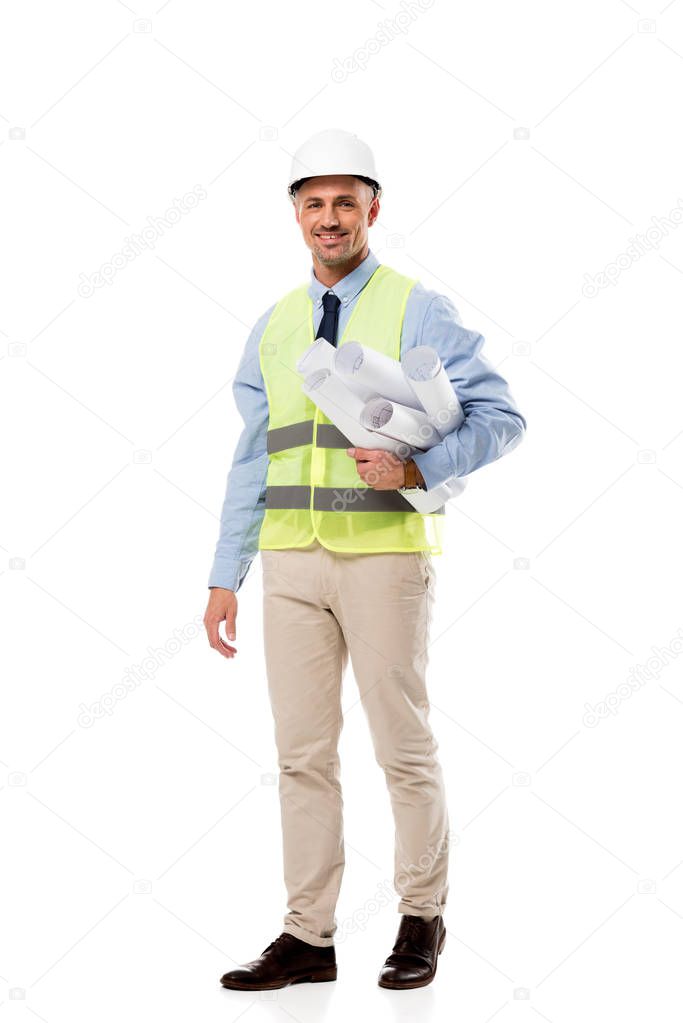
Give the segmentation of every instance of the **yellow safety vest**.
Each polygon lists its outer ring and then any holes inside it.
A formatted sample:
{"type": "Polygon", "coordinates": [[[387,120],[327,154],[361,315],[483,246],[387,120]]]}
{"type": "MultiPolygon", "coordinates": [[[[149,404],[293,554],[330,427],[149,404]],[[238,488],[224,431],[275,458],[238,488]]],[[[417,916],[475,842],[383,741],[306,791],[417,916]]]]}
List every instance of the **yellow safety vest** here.
{"type": "MultiPolygon", "coordinates": [[[[441,555],[445,505],[429,515],[417,512],[398,490],[380,490],[367,486],[357,472],[355,460],[345,450],[353,445],[302,390],[303,379],[295,365],[314,340],[313,307],[306,283],[285,295],[274,307],[260,342],[259,357],[269,405],[267,448],[269,462],[266,480],[265,512],[259,536],[259,549],[281,549],[307,546],[315,538],[329,550],[357,553],[424,550],[441,555]]],[[[337,348],[350,339],[399,360],[401,331],[408,295],[417,281],[381,264],[361,291],[337,348]]]]}

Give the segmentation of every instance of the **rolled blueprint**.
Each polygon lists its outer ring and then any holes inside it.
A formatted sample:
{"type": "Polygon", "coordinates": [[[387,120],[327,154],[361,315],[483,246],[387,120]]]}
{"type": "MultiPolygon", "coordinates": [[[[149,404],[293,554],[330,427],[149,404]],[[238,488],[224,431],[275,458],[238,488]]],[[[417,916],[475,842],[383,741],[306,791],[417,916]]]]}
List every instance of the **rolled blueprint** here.
{"type": "MultiPolygon", "coordinates": [[[[431,346],[421,345],[408,351],[401,359],[401,365],[406,379],[428,416],[430,422],[438,432],[441,438],[456,430],[465,419],[464,412],[456,393],[437,352],[431,346]]],[[[464,490],[468,480],[467,475],[449,480],[446,484],[456,496],[464,490]]]]}
{"type": "Polygon", "coordinates": [[[370,447],[395,453],[401,445],[394,439],[369,431],[361,425],[360,420],[364,405],[364,400],[346,385],[345,381],[335,373],[322,367],[306,377],[302,387],[303,391],[349,440],[349,446],[370,447]]]}
{"type": "MultiPolygon", "coordinates": [[[[408,457],[405,443],[384,435],[377,431],[366,429],[360,421],[364,406],[363,399],[353,392],[337,374],[323,368],[307,376],[302,386],[303,391],[350,441],[348,445],[388,451],[402,459],[408,457]]],[[[460,491],[452,486],[459,481],[452,481],[439,487],[426,491],[416,488],[402,492],[402,496],[419,512],[427,514],[439,508],[460,491]]]]}
{"type": "MultiPolygon", "coordinates": [[[[366,402],[361,413],[360,422],[367,430],[380,431],[384,434],[404,443],[403,452],[406,444],[410,446],[411,453],[433,447],[442,440],[438,431],[432,424],[426,412],[421,412],[382,398],[377,398],[366,402]]],[[[437,489],[447,489],[450,497],[460,496],[467,484],[467,477],[462,476],[448,480],[437,489]]],[[[402,453],[401,457],[407,457],[402,453]]]]}
{"type": "MultiPolygon", "coordinates": [[[[334,372],[336,357],[338,349],[324,338],[320,338],[307,348],[297,363],[297,371],[304,377],[313,373],[319,369],[327,369],[334,372]]],[[[365,385],[355,376],[344,376],[344,381],[348,388],[365,401],[373,397],[378,397],[378,392],[373,387],[365,385]]]]}
{"type": "Polygon", "coordinates": [[[360,419],[361,424],[369,430],[378,430],[390,437],[408,444],[413,448],[424,450],[440,442],[441,436],[431,423],[426,412],[422,411],[380,397],[371,399],[364,404],[360,419]]]}
{"type": "Polygon", "coordinates": [[[356,388],[360,386],[370,390],[370,394],[381,396],[419,410],[424,410],[412,387],[405,377],[401,362],[354,341],[348,341],[339,347],[335,355],[334,370],[356,388]]]}
{"type": "Polygon", "coordinates": [[[325,368],[331,370],[334,368],[334,361],[337,349],[326,339],[321,337],[308,347],[298,361],[296,367],[298,372],[303,375],[311,374],[316,370],[325,368]]]}
{"type": "Polygon", "coordinates": [[[457,396],[437,352],[429,346],[421,345],[408,351],[401,359],[401,364],[406,380],[442,438],[457,428],[464,420],[464,413],[457,396]]]}

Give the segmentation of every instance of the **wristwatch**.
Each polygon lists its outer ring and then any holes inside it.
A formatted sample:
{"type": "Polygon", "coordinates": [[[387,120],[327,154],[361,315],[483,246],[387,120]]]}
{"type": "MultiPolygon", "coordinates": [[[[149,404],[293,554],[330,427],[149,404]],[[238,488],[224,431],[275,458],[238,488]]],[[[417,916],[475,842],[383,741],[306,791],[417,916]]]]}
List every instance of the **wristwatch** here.
{"type": "Polygon", "coordinates": [[[426,484],[422,478],[416,463],[412,458],[404,462],[404,482],[402,486],[398,488],[400,491],[419,488],[423,490],[427,490],[426,484]]]}

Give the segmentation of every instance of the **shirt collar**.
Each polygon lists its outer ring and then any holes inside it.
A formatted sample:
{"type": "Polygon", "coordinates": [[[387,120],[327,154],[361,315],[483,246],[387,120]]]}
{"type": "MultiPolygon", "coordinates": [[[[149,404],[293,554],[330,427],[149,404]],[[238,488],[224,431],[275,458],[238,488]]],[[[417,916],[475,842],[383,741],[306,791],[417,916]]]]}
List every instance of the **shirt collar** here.
{"type": "Polygon", "coordinates": [[[339,281],[330,289],[318,280],[312,267],[310,273],[311,278],[308,293],[311,298],[316,309],[322,306],[322,297],[326,292],[331,291],[340,299],[342,307],[346,307],[364,287],[380,264],[376,256],[370,250],[364,260],[352,271],[339,281]]]}

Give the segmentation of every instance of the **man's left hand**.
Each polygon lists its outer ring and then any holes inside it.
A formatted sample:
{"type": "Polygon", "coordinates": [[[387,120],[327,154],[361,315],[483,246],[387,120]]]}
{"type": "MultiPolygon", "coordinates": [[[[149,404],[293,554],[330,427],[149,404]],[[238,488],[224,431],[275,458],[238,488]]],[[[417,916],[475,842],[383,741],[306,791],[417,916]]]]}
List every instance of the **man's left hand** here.
{"type": "Polygon", "coordinates": [[[346,453],[351,457],[355,458],[357,471],[364,483],[376,490],[395,490],[403,486],[405,475],[405,463],[389,452],[384,450],[355,447],[346,449],[346,453]]]}

